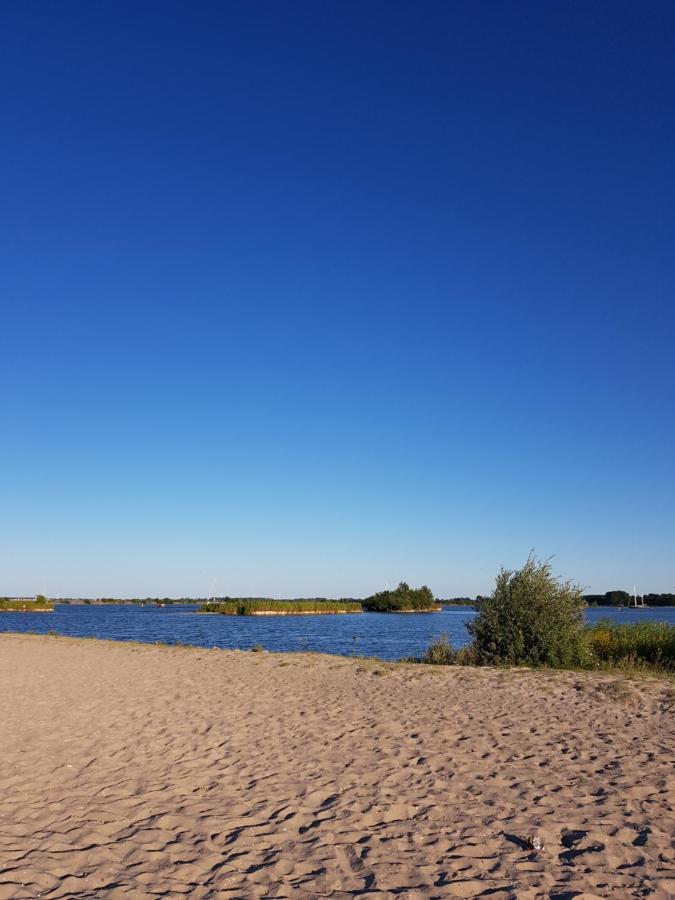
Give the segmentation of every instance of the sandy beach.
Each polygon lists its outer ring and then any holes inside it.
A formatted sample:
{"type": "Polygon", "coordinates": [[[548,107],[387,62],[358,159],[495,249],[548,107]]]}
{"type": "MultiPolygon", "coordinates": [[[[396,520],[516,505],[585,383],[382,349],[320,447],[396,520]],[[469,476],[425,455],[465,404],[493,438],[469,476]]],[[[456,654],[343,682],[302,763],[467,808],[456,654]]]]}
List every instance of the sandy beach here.
{"type": "Polygon", "coordinates": [[[627,680],[619,676],[392,665],[316,655],[292,655],[148,646],[50,637],[0,635],[0,900],[43,897],[58,898],[234,897],[238,898],[399,897],[571,898],[672,897],[675,893],[674,686],[672,680],[627,680]],[[534,833],[544,840],[543,852],[530,852],[524,839],[534,833]]]}

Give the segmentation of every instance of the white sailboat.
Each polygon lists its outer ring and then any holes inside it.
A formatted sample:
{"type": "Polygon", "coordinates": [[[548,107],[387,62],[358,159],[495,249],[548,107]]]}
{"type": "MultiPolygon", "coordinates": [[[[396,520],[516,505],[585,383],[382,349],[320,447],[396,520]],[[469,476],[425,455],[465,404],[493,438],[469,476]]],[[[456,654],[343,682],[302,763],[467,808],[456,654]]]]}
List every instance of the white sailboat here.
{"type": "Polygon", "coordinates": [[[644,601],[644,596],[642,595],[638,598],[635,584],[633,594],[633,595],[629,604],[629,608],[634,609],[644,609],[648,608],[644,601]]]}

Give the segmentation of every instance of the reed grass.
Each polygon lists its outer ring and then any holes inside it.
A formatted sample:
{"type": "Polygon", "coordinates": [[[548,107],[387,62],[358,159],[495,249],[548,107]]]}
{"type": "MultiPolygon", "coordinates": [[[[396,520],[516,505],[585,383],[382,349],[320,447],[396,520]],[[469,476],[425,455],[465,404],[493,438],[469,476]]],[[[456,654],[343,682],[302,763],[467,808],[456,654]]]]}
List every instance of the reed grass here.
{"type": "Polygon", "coordinates": [[[255,600],[233,599],[228,601],[208,602],[201,605],[198,612],[203,613],[215,613],[225,615],[252,615],[268,613],[283,614],[316,614],[359,613],[363,611],[360,603],[355,601],[303,600],[294,601],[290,600],[255,600]]]}
{"type": "Polygon", "coordinates": [[[671,672],[675,671],[675,625],[657,621],[648,621],[617,625],[606,619],[586,628],[586,640],[594,663],[601,666],[626,669],[664,671],[671,672]]]}
{"type": "Polygon", "coordinates": [[[0,611],[10,611],[27,612],[36,611],[40,612],[53,611],[53,603],[47,599],[30,601],[26,602],[0,598],[0,611]]]}

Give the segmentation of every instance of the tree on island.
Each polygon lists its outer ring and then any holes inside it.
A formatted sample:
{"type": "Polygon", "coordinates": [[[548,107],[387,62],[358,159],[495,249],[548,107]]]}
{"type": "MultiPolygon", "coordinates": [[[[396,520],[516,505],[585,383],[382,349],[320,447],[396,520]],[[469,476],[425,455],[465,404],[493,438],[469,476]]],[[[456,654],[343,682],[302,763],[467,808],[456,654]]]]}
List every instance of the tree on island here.
{"type": "Polygon", "coordinates": [[[425,585],[417,589],[413,589],[405,582],[401,582],[396,589],[379,592],[363,600],[363,608],[368,611],[379,612],[414,611],[424,611],[434,609],[436,605],[433,594],[429,588],[425,585]]]}

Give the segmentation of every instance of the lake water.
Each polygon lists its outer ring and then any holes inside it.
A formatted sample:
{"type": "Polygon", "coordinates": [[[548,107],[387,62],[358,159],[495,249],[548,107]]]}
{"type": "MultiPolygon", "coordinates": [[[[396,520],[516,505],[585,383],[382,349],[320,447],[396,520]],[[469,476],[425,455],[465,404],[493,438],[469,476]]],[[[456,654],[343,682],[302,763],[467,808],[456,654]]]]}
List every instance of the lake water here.
{"type": "MultiPolygon", "coordinates": [[[[445,607],[442,612],[419,614],[384,614],[372,613],[312,616],[240,617],[197,614],[195,606],[174,605],[165,607],[57,605],[53,613],[0,613],[0,631],[12,631],[46,633],[52,630],[61,635],[153,642],[183,643],[207,647],[250,649],[258,644],[271,651],[314,651],[346,655],[354,654],[389,659],[421,655],[432,640],[446,632],[455,648],[468,643],[466,625],[476,614],[470,607],[445,607]]],[[[675,606],[638,611],[612,608],[587,609],[587,620],[592,623],[605,617],[621,623],[634,621],[659,620],[675,624],[675,606]]]]}

